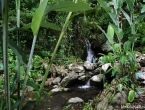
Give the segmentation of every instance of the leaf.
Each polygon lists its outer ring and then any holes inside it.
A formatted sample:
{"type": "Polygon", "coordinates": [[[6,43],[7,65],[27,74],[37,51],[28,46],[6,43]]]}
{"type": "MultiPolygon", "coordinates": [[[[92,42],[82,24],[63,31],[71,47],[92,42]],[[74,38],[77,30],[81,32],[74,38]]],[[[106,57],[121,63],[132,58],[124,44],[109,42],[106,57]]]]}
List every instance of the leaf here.
{"type": "Polygon", "coordinates": [[[127,4],[129,8],[130,12],[132,12],[134,8],[134,4],[135,0],[126,0],[127,4]]]}
{"type": "Polygon", "coordinates": [[[144,4],[141,10],[141,13],[145,12],[145,6],[144,4]]]}
{"type": "Polygon", "coordinates": [[[14,54],[18,57],[20,61],[26,65],[27,65],[27,61],[26,58],[23,53],[17,45],[10,39],[8,41],[8,46],[13,50],[14,54]]]}
{"type": "Polygon", "coordinates": [[[27,85],[32,87],[36,90],[38,91],[39,89],[37,84],[29,80],[27,81],[27,85]]]}
{"type": "Polygon", "coordinates": [[[133,101],[135,97],[135,91],[134,90],[130,90],[128,96],[128,100],[129,102],[133,102],[133,101]]]}
{"type": "Polygon", "coordinates": [[[120,40],[123,38],[123,33],[122,29],[118,28],[116,25],[110,24],[114,30],[117,36],[120,40]]]}
{"type": "MultiPolygon", "coordinates": [[[[109,37],[105,31],[98,25],[97,26],[105,35],[108,40],[109,41],[109,37]]],[[[109,43],[110,43],[111,42],[109,42],[109,43]]]]}
{"type": "Polygon", "coordinates": [[[118,51],[122,48],[121,47],[120,43],[115,43],[112,47],[114,48],[112,49],[116,52],[120,52],[118,51]]]}
{"type": "Polygon", "coordinates": [[[59,27],[55,24],[54,23],[44,22],[42,19],[41,26],[41,27],[48,28],[49,28],[60,31],[61,30],[60,27],[59,27]]]}
{"type": "Polygon", "coordinates": [[[127,56],[126,55],[122,55],[120,58],[120,62],[123,64],[125,64],[127,59],[127,56]]]}
{"type": "Polygon", "coordinates": [[[16,102],[12,105],[11,110],[15,110],[18,106],[20,104],[21,100],[19,97],[16,102]]]}
{"type": "Polygon", "coordinates": [[[4,64],[0,62],[0,70],[3,70],[4,69],[3,65],[4,64]]]}
{"type": "Polygon", "coordinates": [[[118,84],[118,91],[121,92],[123,88],[123,85],[122,84],[118,84]]]}
{"type": "Polygon", "coordinates": [[[39,6],[34,14],[32,19],[31,28],[33,32],[34,37],[36,34],[37,36],[38,30],[39,30],[42,18],[43,18],[44,12],[46,8],[48,0],[43,0],[39,6]]]}
{"type": "Polygon", "coordinates": [[[126,41],[123,46],[124,50],[127,51],[131,50],[131,42],[130,41],[126,41]]]}
{"type": "Polygon", "coordinates": [[[142,92],[144,91],[140,88],[135,88],[137,92],[142,92]]]}
{"type": "Polygon", "coordinates": [[[130,17],[122,8],[122,12],[127,20],[130,26],[132,26],[132,22],[130,17]]]}
{"type": "Polygon", "coordinates": [[[114,30],[111,25],[109,25],[107,31],[108,39],[111,44],[113,44],[114,40],[113,41],[114,37],[114,30]]]}
{"type": "Polygon", "coordinates": [[[46,14],[51,11],[63,11],[67,12],[82,11],[86,11],[91,9],[91,7],[89,7],[89,5],[83,2],[79,2],[75,3],[71,1],[60,1],[62,2],[57,2],[57,3],[52,5],[48,5],[46,8],[45,13],[46,14]]]}
{"type": "Polygon", "coordinates": [[[134,25],[135,24],[139,21],[145,17],[145,12],[142,13],[138,16],[137,17],[134,21],[134,25]]]}

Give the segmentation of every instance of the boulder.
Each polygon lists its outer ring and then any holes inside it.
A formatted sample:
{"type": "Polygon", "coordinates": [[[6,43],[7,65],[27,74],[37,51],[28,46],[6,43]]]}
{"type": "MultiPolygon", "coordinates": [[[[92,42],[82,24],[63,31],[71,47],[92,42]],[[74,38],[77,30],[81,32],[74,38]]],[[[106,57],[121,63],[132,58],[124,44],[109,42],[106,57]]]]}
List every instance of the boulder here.
{"type": "Polygon", "coordinates": [[[113,97],[113,98],[111,102],[111,104],[125,105],[127,102],[127,92],[123,91],[119,92],[113,97]]]}
{"type": "Polygon", "coordinates": [[[69,98],[68,103],[83,103],[84,102],[81,98],[77,97],[75,97],[70,99],[69,98]]]}
{"type": "Polygon", "coordinates": [[[58,75],[65,76],[68,74],[68,70],[63,68],[60,66],[56,66],[56,70],[58,75]]]}
{"type": "Polygon", "coordinates": [[[68,68],[70,68],[68,69],[77,73],[85,72],[85,70],[82,64],[76,63],[72,64],[70,64],[68,68]]]}
{"type": "Polygon", "coordinates": [[[56,77],[52,82],[54,84],[58,84],[61,80],[61,78],[60,77],[56,77]]]}
{"type": "Polygon", "coordinates": [[[85,61],[84,64],[85,69],[90,70],[94,70],[97,66],[97,65],[92,63],[89,61],[85,61]]]}
{"type": "Polygon", "coordinates": [[[90,85],[93,86],[100,87],[101,86],[102,88],[103,84],[103,74],[97,74],[99,75],[94,75],[90,80],[90,85]]]}
{"type": "Polygon", "coordinates": [[[62,88],[58,88],[60,87],[56,88],[55,88],[50,91],[53,93],[54,93],[62,91],[62,88]]]}
{"type": "Polygon", "coordinates": [[[72,72],[67,75],[67,76],[63,78],[60,85],[64,87],[70,85],[71,85],[71,83],[75,81],[78,77],[78,74],[73,71],[72,72]]]}

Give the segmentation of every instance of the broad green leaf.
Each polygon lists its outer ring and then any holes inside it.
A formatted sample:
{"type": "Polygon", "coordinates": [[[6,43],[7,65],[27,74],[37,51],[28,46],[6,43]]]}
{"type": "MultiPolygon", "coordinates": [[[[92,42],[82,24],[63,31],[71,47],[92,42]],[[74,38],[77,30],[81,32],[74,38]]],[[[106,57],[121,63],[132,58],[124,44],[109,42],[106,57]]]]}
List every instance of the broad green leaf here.
{"type": "Polygon", "coordinates": [[[123,64],[125,64],[127,59],[127,56],[126,55],[122,55],[120,58],[120,62],[123,64]]]}
{"type": "Polygon", "coordinates": [[[145,12],[145,6],[144,4],[141,10],[141,13],[145,12]]]}
{"type": "Polygon", "coordinates": [[[17,45],[10,39],[8,41],[8,46],[13,50],[14,54],[18,57],[20,61],[26,65],[27,65],[27,61],[26,58],[23,53],[17,45]]]}
{"type": "Polygon", "coordinates": [[[130,11],[132,12],[134,8],[134,4],[135,0],[126,0],[126,2],[128,6],[130,11]]]}
{"type": "Polygon", "coordinates": [[[122,84],[118,84],[118,91],[120,91],[121,92],[123,88],[123,85],[122,84]]]}
{"type": "Polygon", "coordinates": [[[134,90],[130,90],[128,96],[128,100],[129,102],[133,102],[133,101],[135,97],[135,91],[134,90]]]}
{"type": "Polygon", "coordinates": [[[124,0],[117,0],[117,3],[118,7],[122,7],[124,0]]]}
{"type": "Polygon", "coordinates": [[[97,26],[105,35],[108,40],[109,40],[109,37],[105,31],[98,25],[97,26]]]}
{"type": "Polygon", "coordinates": [[[134,22],[134,24],[138,23],[138,21],[139,21],[145,17],[145,12],[142,13],[138,16],[137,17],[134,22]]]}
{"type": "Polygon", "coordinates": [[[120,38],[120,41],[123,37],[123,33],[122,29],[118,28],[116,25],[110,24],[114,30],[119,40],[120,38]]]}
{"type": "Polygon", "coordinates": [[[135,53],[131,52],[132,51],[127,51],[128,54],[133,58],[135,58],[135,53]]]}
{"type": "Polygon", "coordinates": [[[34,14],[32,19],[31,28],[33,32],[34,37],[36,34],[37,36],[37,34],[39,30],[42,18],[43,18],[44,12],[46,8],[48,0],[43,0],[39,6],[34,14]]]}
{"type": "Polygon", "coordinates": [[[102,7],[105,9],[105,8],[110,7],[110,11],[111,9],[111,8],[109,4],[103,0],[97,0],[98,2],[101,6],[102,7]]]}
{"type": "Polygon", "coordinates": [[[132,26],[132,22],[130,17],[123,9],[121,10],[128,22],[130,26],[132,26]]]}
{"type": "Polygon", "coordinates": [[[114,30],[111,25],[109,25],[107,30],[107,34],[109,37],[108,38],[110,39],[108,39],[111,44],[113,44],[114,40],[114,30]]]}
{"type": "Polygon", "coordinates": [[[131,50],[131,42],[130,41],[126,41],[123,46],[124,50],[126,51],[131,50]]]}
{"type": "Polygon", "coordinates": [[[57,3],[52,5],[48,5],[45,11],[45,15],[46,14],[51,11],[61,11],[70,12],[79,11],[83,11],[90,10],[91,9],[88,4],[87,4],[83,2],[79,2],[75,3],[72,1],[60,1],[62,2],[57,2],[57,3]]]}
{"type": "Polygon", "coordinates": [[[48,28],[49,28],[60,31],[61,30],[60,27],[59,27],[53,23],[45,22],[42,20],[41,25],[41,27],[48,28]]]}
{"type": "Polygon", "coordinates": [[[4,69],[3,65],[4,64],[0,62],[0,70],[3,70],[4,69]]]}
{"type": "Polygon", "coordinates": [[[119,52],[121,48],[121,44],[117,43],[116,43],[112,46],[114,51],[115,52],[119,52]]]}
{"type": "Polygon", "coordinates": [[[142,92],[144,91],[140,88],[135,88],[137,92],[142,92]]]}

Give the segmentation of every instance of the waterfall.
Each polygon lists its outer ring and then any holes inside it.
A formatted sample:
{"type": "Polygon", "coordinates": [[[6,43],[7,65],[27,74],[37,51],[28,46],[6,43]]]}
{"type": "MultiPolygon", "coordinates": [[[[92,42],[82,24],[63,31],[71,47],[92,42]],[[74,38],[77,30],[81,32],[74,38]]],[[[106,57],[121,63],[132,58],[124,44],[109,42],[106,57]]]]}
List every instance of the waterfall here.
{"type": "Polygon", "coordinates": [[[90,84],[90,78],[86,83],[85,85],[77,87],[79,88],[86,89],[91,87],[90,84]]]}
{"type": "Polygon", "coordinates": [[[90,41],[88,39],[84,40],[86,41],[87,52],[87,56],[86,61],[88,61],[92,63],[95,63],[95,59],[93,58],[95,58],[94,51],[92,50],[90,41]]]}

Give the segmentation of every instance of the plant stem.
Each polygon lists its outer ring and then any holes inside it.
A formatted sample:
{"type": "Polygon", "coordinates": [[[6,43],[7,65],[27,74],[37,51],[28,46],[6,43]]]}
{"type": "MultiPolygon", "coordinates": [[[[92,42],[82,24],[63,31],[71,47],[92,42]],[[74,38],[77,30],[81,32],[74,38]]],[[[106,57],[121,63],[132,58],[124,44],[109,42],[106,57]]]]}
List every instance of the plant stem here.
{"type": "Polygon", "coordinates": [[[6,110],[10,110],[11,107],[10,102],[10,91],[9,80],[8,65],[8,4],[9,0],[3,0],[1,1],[2,5],[2,12],[3,26],[3,56],[4,70],[5,85],[5,89],[6,103],[6,110]]]}
{"type": "MultiPolygon", "coordinates": [[[[17,58],[17,89],[18,99],[20,96],[20,61],[18,57],[17,58]]],[[[20,0],[16,0],[16,4],[17,18],[17,26],[19,29],[20,25],[20,0]]],[[[21,32],[17,31],[17,46],[20,47],[20,33],[21,32]]],[[[20,110],[19,106],[18,105],[18,110],[20,110]]]]}
{"type": "Polygon", "coordinates": [[[22,94],[21,99],[20,110],[22,109],[22,104],[24,97],[24,95],[25,91],[28,78],[28,73],[29,75],[31,65],[31,61],[33,56],[35,46],[37,37],[37,35],[35,35],[33,39],[33,41],[30,54],[29,59],[27,66],[26,74],[23,86],[22,94]]]}
{"type": "MultiPolygon", "coordinates": [[[[44,87],[45,82],[47,78],[49,71],[53,62],[53,60],[57,51],[61,41],[63,37],[65,31],[67,27],[67,25],[71,16],[72,12],[68,12],[70,13],[68,14],[64,24],[61,32],[57,43],[55,47],[54,51],[50,60],[50,62],[45,72],[44,78],[40,87],[39,94],[40,95],[44,87]]],[[[75,0],[75,2],[76,4],[78,0],[75,0]]]]}

